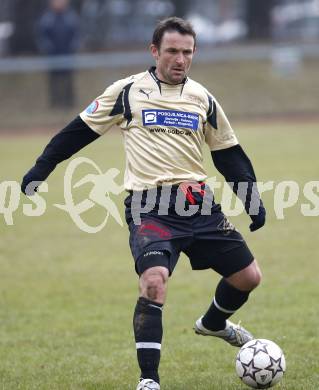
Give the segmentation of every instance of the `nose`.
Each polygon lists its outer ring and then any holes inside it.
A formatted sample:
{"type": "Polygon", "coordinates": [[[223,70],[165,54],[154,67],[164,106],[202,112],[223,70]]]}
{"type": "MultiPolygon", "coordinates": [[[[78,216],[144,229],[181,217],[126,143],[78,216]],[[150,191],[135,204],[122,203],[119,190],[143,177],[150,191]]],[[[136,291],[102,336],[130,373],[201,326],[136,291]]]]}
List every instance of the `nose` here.
{"type": "Polygon", "coordinates": [[[182,65],[184,62],[184,58],[182,53],[178,53],[180,54],[177,54],[176,58],[176,62],[178,65],[182,65]]]}

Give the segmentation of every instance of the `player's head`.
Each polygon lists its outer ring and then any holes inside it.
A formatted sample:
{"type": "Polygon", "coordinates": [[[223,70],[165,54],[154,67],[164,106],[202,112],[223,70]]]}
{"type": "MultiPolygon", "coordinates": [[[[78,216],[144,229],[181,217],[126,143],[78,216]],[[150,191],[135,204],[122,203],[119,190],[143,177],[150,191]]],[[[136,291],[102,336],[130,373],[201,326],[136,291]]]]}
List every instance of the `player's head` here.
{"type": "Polygon", "coordinates": [[[190,23],[180,18],[174,17],[170,17],[159,22],[154,31],[151,47],[151,52],[156,62],[156,66],[157,76],[163,81],[172,84],[178,84],[182,82],[190,68],[195,50],[196,46],[196,34],[190,23]]]}

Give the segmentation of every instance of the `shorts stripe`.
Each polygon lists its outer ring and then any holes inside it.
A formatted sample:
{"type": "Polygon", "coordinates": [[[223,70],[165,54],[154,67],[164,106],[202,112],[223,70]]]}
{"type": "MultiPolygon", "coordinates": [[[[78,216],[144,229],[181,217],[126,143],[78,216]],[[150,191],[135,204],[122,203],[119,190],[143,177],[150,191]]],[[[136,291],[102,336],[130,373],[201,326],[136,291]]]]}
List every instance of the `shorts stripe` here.
{"type": "Polygon", "coordinates": [[[218,304],[214,296],[214,301],[213,299],[214,304],[217,308],[219,310],[225,313],[230,314],[234,313],[237,311],[235,310],[229,310],[222,307],[218,304]]]}
{"type": "Polygon", "coordinates": [[[136,345],[136,349],[156,349],[161,350],[161,345],[160,343],[148,342],[137,342],[136,345]]]}

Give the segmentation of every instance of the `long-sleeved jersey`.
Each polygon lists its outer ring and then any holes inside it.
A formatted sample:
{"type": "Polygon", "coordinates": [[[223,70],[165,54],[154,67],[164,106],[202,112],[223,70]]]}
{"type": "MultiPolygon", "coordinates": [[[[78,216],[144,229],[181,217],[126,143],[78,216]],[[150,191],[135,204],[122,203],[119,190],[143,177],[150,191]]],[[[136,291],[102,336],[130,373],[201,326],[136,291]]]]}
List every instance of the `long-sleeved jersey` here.
{"type": "Polygon", "coordinates": [[[104,93],[95,100],[80,115],[81,119],[95,132],[100,135],[108,131],[113,125],[117,125],[123,133],[126,156],[126,168],[124,182],[126,190],[139,190],[159,186],[165,184],[176,184],[186,181],[203,181],[207,176],[203,166],[203,144],[207,143],[211,151],[216,151],[237,145],[238,141],[221,107],[214,97],[200,84],[188,78],[178,85],[171,85],[160,81],[155,74],[155,67],[147,71],[116,82],[106,89],[104,93]]]}

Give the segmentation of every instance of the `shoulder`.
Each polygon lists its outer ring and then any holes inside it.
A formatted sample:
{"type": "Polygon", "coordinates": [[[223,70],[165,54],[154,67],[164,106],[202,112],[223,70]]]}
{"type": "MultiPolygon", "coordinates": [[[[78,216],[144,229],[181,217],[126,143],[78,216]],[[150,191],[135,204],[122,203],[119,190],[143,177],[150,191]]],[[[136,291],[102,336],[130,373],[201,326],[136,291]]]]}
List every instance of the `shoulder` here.
{"type": "Polygon", "coordinates": [[[131,84],[138,83],[138,82],[143,80],[149,78],[149,73],[148,71],[144,71],[137,74],[132,75],[122,80],[119,81],[122,82],[126,85],[131,84]]]}
{"type": "Polygon", "coordinates": [[[192,79],[188,79],[190,83],[191,88],[193,88],[197,90],[199,94],[200,94],[206,97],[206,99],[209,95],[213,100],[217,100],[216,99],[213,93],[211,92],[204,86],[200,83],[192,79]]]}
{"type": "Polygon", "coordinates": [[[113,91],[114,93],[118,92],[119,93],[127,87],[135,83],[137,83],[147,77],[147,71],[136,74],[132,75],[131,75],[125,78],[116,81],[105,89],[104,94],[110,92],[108,91],[113,91]]]}
{"type": "Polygon", "coordinates": [[[208,109],[210,105],[210,101],[214,101],[216,100],[214,96],[200,83],[188,77],[187,82],[185,85],[185,89],[184,93],[189,95],[194,98],[192,99],[194,100],[196,99],[208,109]]]}

